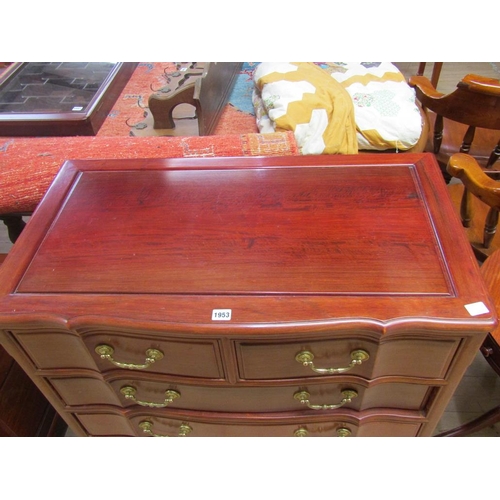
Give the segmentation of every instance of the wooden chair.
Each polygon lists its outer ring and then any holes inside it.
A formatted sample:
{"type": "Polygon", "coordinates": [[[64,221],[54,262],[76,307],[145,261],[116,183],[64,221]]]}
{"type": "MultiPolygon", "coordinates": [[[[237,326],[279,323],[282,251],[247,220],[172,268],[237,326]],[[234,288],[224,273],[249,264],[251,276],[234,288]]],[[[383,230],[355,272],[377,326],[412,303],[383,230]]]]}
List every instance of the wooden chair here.
{"type": "Polygon", "coordinates": [[[490,255],[500,248],[500,238],[495,238],[496,230],[499,218],[500,202],[500,182],[493,179],[487,175],[475,159],[467,154],[458,153],[451,157],[447,167],[447,173],[452,177],[462,181],[448,184],[448,191],[455,207],[460,216],[470,243],[478,260],[483,261],[490,255]]]}
{"type": "MultiPolygon", "coordinates": [[[[441,72],[443,64],[443,62],[435,62],[433,65],[432,71],[431,78],[430,80],[433,87],[437,89],[437,87],[441,72]]],[[[423,76],[424,74],[427,63],[425,62],[420,62],[417,71],[417,75],[419,76],[423,76]]]]}
{"type": "MultiPolygon", "coordinates": [[[[464,77],[458,84],[456,90],[448,94],[439,93],[429,79],[423,76],[411,76],[408,83],[414,88],[418,99],[426,110],[433,128],[429,136],[430,140],[426,150],[434,153],[444,173],[449,159],[452,154],[459,152],[470,153],[487,170],[492,169],[500,154],[500,80],[469,74],[464,77]]],[[[437,83],[441,66],[438,62],[438,72],[433,72],[433,82],[437,83]]]]}
{"type": "MultiPolygon", "coordinates": [[[[475,159],[465,154],[456,154],[451,157],[447,168],[448,174],[459,179],[466,185],[470,197],[477,199],[495,215],[491,215],[491,219],[497,219],[500,208],[500,182],[492,179],[485,174],[475,159]]],[[[497,310],[500,311],[500,251],[498,247],[484,262],[481,267],[481,273],[488,288],[497,310]]],[[[500,421],[500,404],[483,415],[470,422],[441,433],[436,437],[455,437],[469,435],[500,421]]],[[[480,350],[492,368],[500,377],[500,324],[496,329],[489,333],[480,350]]]]}

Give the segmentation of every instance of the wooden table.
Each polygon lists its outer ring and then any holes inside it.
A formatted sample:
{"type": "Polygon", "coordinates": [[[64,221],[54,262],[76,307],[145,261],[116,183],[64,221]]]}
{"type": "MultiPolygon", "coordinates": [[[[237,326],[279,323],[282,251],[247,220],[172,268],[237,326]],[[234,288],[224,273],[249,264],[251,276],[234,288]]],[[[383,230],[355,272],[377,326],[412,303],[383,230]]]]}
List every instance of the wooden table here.
{"type": "Polygon", "coordinates": [[[301,436],[429,436],[488,331],[496,324],[496,316],[465,235],[450,203],[440,172],[431,154],[378,154],[345,156],[67,161],[0,270],[0,342],[26,371],[77,435],[301,436]]]}
{"type": "Polygon", "coordinates": [[[138,63],[85,62],[70,62],[36,63],[25,62],[12,64],[0,77],[0,136],[56,136],[95,135],[98,131],[135,69],[138,63]]]}

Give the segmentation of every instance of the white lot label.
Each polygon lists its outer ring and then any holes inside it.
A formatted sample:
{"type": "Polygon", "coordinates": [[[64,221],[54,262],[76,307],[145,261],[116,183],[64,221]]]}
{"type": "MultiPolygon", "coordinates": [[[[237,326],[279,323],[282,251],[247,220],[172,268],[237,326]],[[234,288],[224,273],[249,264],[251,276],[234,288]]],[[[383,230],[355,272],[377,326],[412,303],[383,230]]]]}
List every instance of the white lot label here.
{"type": "Polygon", "coordinates": [[[465,307],[471,316],[476,316],[481,314],[488,313],[489,311],[483,302],[478,302],[474,303],[465,305],[465,307]]]}
{"type": "Polygon", "coordinates": [[[232,310],[230,309],[214,309],[212,312],[212,320],[215,321],[227,321],[231,320],[231,316],[232,310]]]}

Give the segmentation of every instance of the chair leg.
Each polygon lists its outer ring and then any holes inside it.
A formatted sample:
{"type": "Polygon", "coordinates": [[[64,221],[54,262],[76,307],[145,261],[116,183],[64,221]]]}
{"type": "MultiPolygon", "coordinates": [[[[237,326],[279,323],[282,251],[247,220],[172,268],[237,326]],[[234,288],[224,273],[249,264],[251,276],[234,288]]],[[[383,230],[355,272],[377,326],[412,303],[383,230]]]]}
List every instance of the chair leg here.
{"type": "Polygon", "coordinates": [[[486,218],[484,230],[483,240],[483,244],[486,249],[490,248],[491,243],[495,235],[499,219],[499,213],[498,208],[492,207],[489,211],[486,218]]]}
{"type": "Polygon", "coordinates": [[[8,231],[9,238],[12,243],[14,243],[20,235],[26,224],[23,220],[21,215],[6,215],[0,216],[0,220],[2,220],[7,227],[8,231]]]}
{"type": "Polygon", "coordinates": [[[436,435],[435,437],[461,437],[469,435],[482,429],[486,427],[494,424],[500,421],[500,405],[489,411],[480,417],[470,422],[441,433],[436,435]]]}
{"type": "Polygon", "coordinates": [[[491,154],[486,165],[486,168],[491,168],[496,161],[500,158],[500,140],[497,145],[491,154]]]}

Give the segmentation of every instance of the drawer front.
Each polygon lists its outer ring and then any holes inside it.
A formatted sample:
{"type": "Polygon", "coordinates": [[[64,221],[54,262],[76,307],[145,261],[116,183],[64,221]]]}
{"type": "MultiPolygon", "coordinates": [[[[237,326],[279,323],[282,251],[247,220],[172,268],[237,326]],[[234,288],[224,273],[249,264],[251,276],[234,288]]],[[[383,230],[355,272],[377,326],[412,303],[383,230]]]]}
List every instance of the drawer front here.
{"type": "Polygon", "coordinates": [[[381,383],[368,388],[355,384],[344,383],[332,384],[312,384],[308,386],[254,387],[219,387],[184,385],[134,379],[113,380],[110,384],[118,396],[124,409],[139,406],[157,408],[167,408],[220,412],[276,412],[316,410],[321,411],[330,410],[342,407],[360,411],[373,408],[398,408],[408,410],[420,410],[424,406],[429,390],[428,385],[397,383],[381,383]]]}
{"type": "Polygon", "coordinates": [[[129,419],[123,415],[111,413],[88,413],[73,413],[89,436],[97,436],[180,437],[354,437],[412,437],[417,436],[422,424],[421,419],[409,417],[403,418],[399,415],[371,418],[367,422],[357,423],[339,418],[332,417],[327,420],[319,421],[310,418],[306,421],[300,417],[289,419],[284,424],[280,417],[261,420],[257,414],[255,421],[224,418],[220,420],[216,417],[207,419],[187,418],[160,416],[155,412],[134,415],[129,419]]]}
{"type": "Polygon", "coordinates": [[[120,406],[121,402],[119,397],[111,387],[105,382],[97,378],[83,377],[66,378],[52,377],[48,377],[47,379],[66,406],[71,407],[91,405],[105,405],[120,406]]]}
{"type": "Polygon", "coordinates": [[[183,421],[159,417],[148,417],[135,417],[131,419],[131,424],[135,431],[137,436],[162,437],[166,436],[173,437],[288,437],[355,437],[358,430],[357,426],[343,422],[313,423],[304,424],[299,421],[295,424],[236,424],[228,423],[222,424],[193,421],[183,421]]]}
{"type": "Polygon", "coordinates": [[[266,343],[236,342],[236,349],[241,380],[260,380],[331,376],[340,373],[347,373],[363,377],[369,380],[384,376],[401,376],[435,378],[443,379],[460,342],[453,340],[392,340],[380,344],[354,338],[287,343],[266,343]]]}
{"type": "Polygon", "coordinates": [[[66,332],[14,332],[17,339],[38,369],[46,370],[51,369],[67,369],[76,368],[96,370],[97,366],[81,338],[77,335],[66,332]]]}
{"type": "Polygon", "coordinates": [[[84,341],[98,368],[103,373],[120,368],[136,372],[155,373],[189,377],[213,379],[224,379],[223,365],[218,343],[216,341],[184,340],[158,338],[145,335],[137,336],[110,334],[84,335],[84,341]]]}

